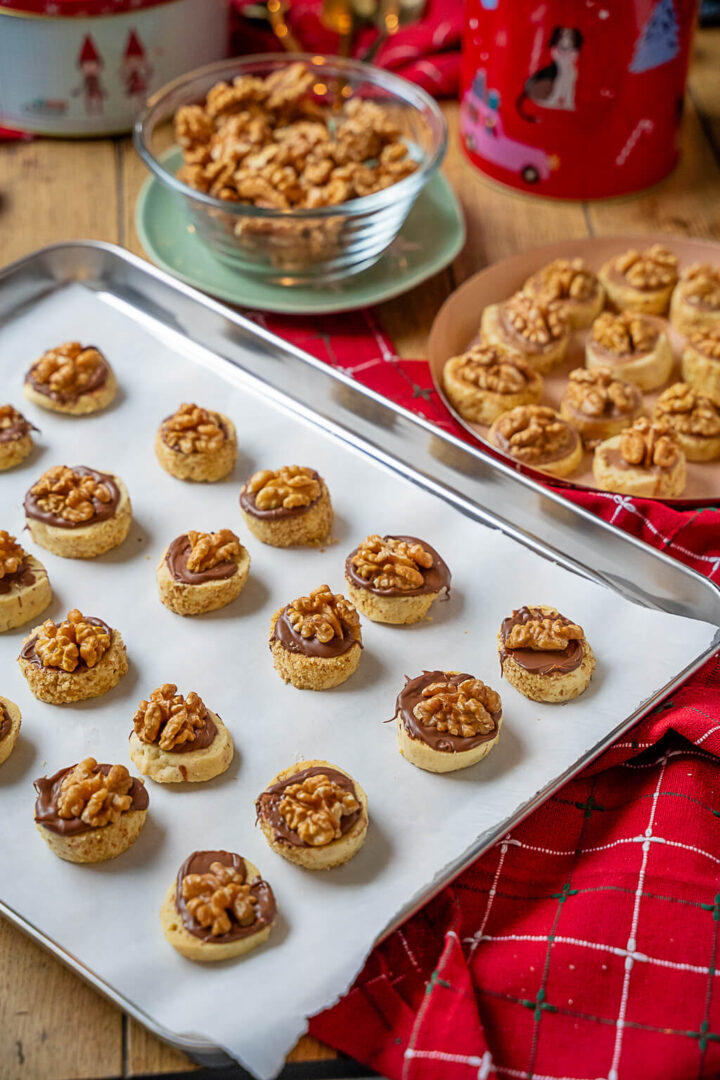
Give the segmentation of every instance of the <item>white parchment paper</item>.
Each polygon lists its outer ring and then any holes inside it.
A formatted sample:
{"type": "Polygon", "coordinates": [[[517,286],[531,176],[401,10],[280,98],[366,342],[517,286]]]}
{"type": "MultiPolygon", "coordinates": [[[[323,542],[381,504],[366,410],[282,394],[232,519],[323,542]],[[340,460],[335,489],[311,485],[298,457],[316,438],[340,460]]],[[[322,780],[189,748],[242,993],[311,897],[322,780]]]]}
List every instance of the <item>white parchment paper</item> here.
{"type": "Polygon", "coordinates": [[[15,663],[25,628],[0,637],[0,692],[18,703],[23,715],[22,737],[10,760],[0,768],[0,898],[171,1032],[197,1034],[223,1047],[261,1078],[274,1075],[310,1016],[344,993],[376,939],[398,911],[471,844],[573,763],[711,643],[712,626],[643,609],[534,555],[497,532],[483,527],[249,390],[222,364],[103,296],[73,285],[45,299],[0,330],[1,400],[16,403],[41,429],[37,451],[24,466],[0,476],[0,526],[21,535],[23,493],[43,470],[53,464],[85,464],[121,475],[130,490],[136,519],[122,547],[92,562],[64,560],[29,546],[46,564],[56,596],[48,614],[62,617],[74,605],[120,629],[127,645],[131,671],[111,693],[93,701],[61,709],[35,701],[15,663]],[[34,828],[32,779],[84,758],[126,763],[131,718],[139,699],[167,680],[198,693],[229,724],[237,756],[226,774],[207,785],[149,786],[151,811],[138,843],[118,860],[86,868],[54,858],[34,828]],[[278,607],[324,582],[342,591],[345,554],[370,532],[416,534],[440,550],[453,572],[452,598],[433,607],[431,622],[403,629],[362,622],[365,646],[359,669],[345,685],[326,693],[301,692],[283,684],[273,669],[267,643],[270,616],[278,607]],[[157,910],[184,857],[197,848],[235,849],[258,865],[275,890],[280,917],[268,943],[238,962],[201,966],[179,957],[162,937],[157,910]],[[318,757],[349,770],[368,792],[371,822],[366,846],[348,865],[328,873],[307,873],[271,853],[254,822],[254,799],[276,772],[297,760],[318,757]],[[412,768],[398,753],[391,718],[403,677],[426,668],[468,670],[502,691],[505,722],[498,747],[475,768],[441,777],[412,768]],[[599,662],[590,690],[565,707],[534,705],[499,680],[495,636],[502,617],[524,603],[551,603],[584,626],[599,662]],[[286,463],[313,465],[326,478],[337,511],[336,544],[321,550],[277,550],[259,544],[244,528],[237,501],[241,480],[258,468],[286,463]],[[250,581],[236,603],[214,614],[184,620],[165,609],[156,597],[155,567],[167,542],[186,530],[226,527],[236,529],[252,556],[250,581]],[[23,371],[45,348],[70,338],[96,344],[109,355],[121,388],[116,404],[100,416],[75,420],[43,412],[22,401],[23,371]],[[237,427],[241,452],[235,474],[215,485],[187,485],[167,475],[154,460],[153,441],[158,422],[184,400],[229,413],[237,427]]]}

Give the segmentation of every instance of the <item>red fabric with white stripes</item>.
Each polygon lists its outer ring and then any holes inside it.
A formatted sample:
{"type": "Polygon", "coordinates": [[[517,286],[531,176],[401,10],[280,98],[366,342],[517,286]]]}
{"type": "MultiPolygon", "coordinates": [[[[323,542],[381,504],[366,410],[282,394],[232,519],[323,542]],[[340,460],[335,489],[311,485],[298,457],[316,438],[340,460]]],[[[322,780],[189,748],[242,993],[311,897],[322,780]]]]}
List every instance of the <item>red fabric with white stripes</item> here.
{"type": "MultiPolygon", "coordinates": [[[[456,1080],[515,1077],[525,1080],[683,1080],[720,1077],[720,988],[716,971],[720,904],[720,657],[715,658],[592,766],[539,809],[373,953],[351,991],[333,1008],[310,1021],[312,1033],[394,1080],[456,1080]]],[[[261,318],[269,328],[408,408],[464,438],[433,390],[427,362],[399,360],[369,313],[324,318],[322,328],[280,316],[261,318]]],[[[720,562],[720,510],[676,511],[654,502],[572,491],[569,498],[717,581],[720,562]]]]}

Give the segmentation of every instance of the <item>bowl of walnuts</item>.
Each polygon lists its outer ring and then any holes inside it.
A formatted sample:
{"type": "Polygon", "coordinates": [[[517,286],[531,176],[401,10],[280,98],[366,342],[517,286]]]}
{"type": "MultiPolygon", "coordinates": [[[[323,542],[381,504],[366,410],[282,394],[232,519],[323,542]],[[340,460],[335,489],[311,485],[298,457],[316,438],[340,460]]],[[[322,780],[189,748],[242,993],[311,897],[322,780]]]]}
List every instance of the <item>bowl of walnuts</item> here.
{"type": "Polygon", "coordinates": [[[134,124],[135,147],[156,178],[187,205],[188,225],[220,261],[236,270],[287,285],[330,284],[373,265],[396,237],[417,197],[443,160],[447,139],[446,123],[435,101],[420,88],[375,66],[335,57],[283,53],[248,57],[211,64],[173,81],[151,97],[134,124]]]}

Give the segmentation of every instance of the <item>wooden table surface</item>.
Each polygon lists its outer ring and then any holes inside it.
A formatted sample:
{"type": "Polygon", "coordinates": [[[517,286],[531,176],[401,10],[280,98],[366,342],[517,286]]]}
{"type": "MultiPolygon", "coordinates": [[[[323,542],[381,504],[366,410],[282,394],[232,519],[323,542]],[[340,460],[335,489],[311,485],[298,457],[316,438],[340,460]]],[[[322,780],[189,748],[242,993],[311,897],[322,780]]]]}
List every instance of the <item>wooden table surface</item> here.
{"type": "MultiPolygon", "coordinates": [[[[594,203],[560,203],[513,195],[483,181],[462,157],[457,141],[457,105],[444,106],[452,134],[445,171],[460,196],[467,219],[468,241],[452,266],[406,296],[382,305],[377,313],[401,356],[422,357],[433,315],[449,293],[469,275],[493,261],[529,247],[573,237],[658,231],[720,239],[720,29],[699,32],[690,76],[680,165],[667,180],[641,196],[594,203]]],[[[160,1042],[0,918],[0,1080],[93,1080],[160,1075],[193,1069],[187,1058],[160,1042]]],[[[49,243],[71,239],[96,239],[114,242],[143,255],[133,224],[134,204],[146,172],[126,138],[76,142],[48,140],[0,145],[0,257],[6,263],[49,243]]],[[[305,1037],[290,1057],[294,1060],[333,1058],[334,1052],[305,1037]]]]}

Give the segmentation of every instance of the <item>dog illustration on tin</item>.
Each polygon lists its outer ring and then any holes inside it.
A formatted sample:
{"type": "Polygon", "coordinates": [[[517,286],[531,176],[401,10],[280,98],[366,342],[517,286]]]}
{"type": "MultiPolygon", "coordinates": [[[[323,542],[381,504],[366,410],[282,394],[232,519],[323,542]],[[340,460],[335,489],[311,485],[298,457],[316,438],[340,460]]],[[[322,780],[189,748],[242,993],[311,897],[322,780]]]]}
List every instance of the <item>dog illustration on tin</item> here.
{"type": "Polygon", "coordinates": [[[529,76],[516,102],[517,111],[527,121],[537,123],[539,118],[526,111],[525,106],[528,101],[542,108],[575,111],[575,93],[578,71],[578,62],[584,39],[580,30],[576,28],[556,26],[551,35],[548,45],[552,61],[529,76]]]}

